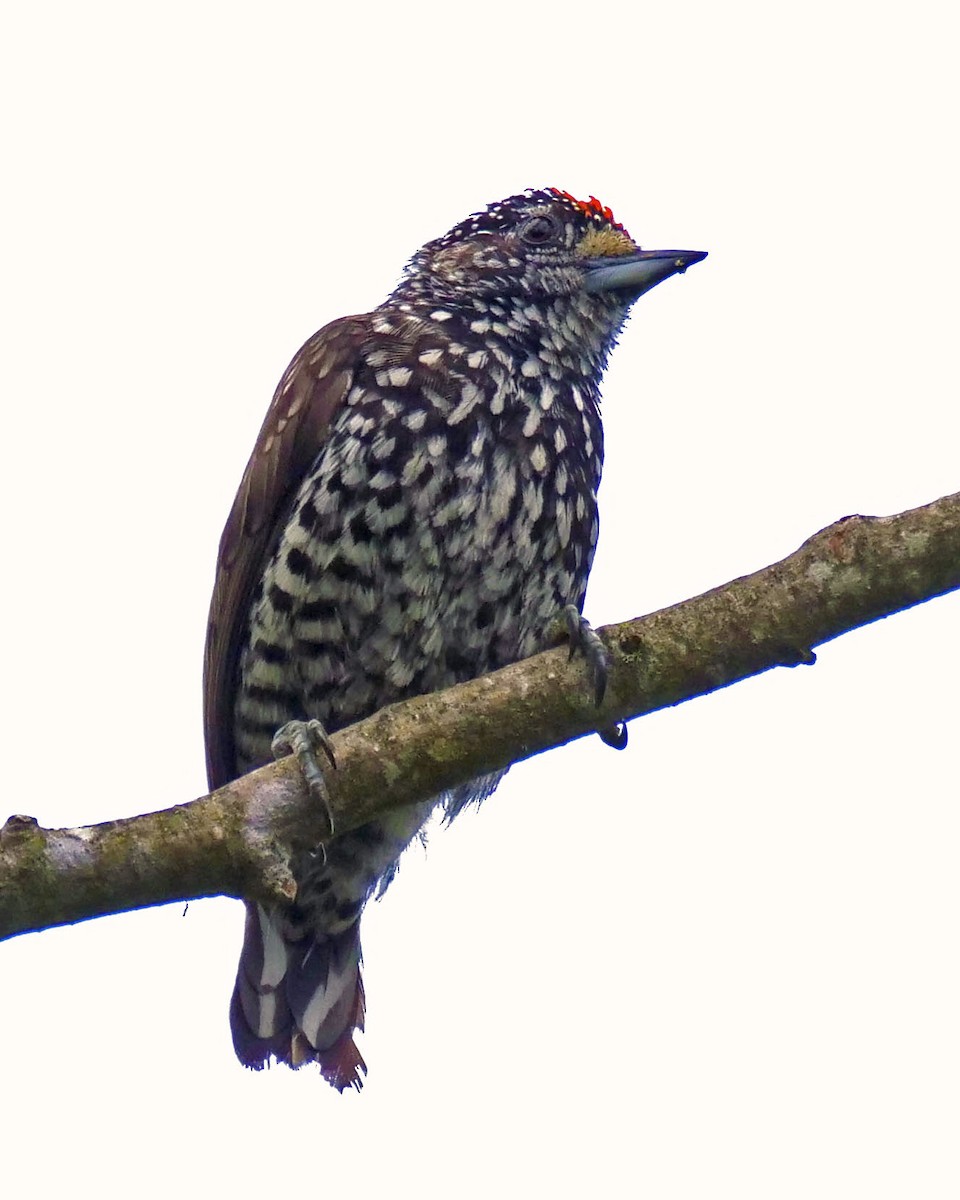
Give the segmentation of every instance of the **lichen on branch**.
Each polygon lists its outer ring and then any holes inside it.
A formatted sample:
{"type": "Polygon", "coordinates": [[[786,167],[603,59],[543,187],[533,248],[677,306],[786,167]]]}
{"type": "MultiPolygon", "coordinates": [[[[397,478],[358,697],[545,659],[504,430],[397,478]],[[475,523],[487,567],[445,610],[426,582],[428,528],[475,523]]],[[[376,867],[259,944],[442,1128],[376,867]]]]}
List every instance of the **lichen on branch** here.
{"type": "MultiPolygon", "coordinates": [[[[562,646],[454,688],[394,705],[333,736],[338,769],[330,775],[330,806],[337,831],[346,832],[399,805],[414,802],[569,741],[704,694],[772,668],[813,663],[815,647],[854,629],[960,587],[960,492],[894,517],[846,517],[816,534],[784,560],[658,613],[599,630],[610,658],[609,681],[602,704],[596,708],[586,665],[562,646]]],[[[291,853],[323,840],[327,817],[312,800],[291,758],[253,772],[208,796],[161,811],[74,829],[43,829],[32,816],[14,815],[0,830],[0,938],[139,907],[220,894],[275,900],[292,899],[294,884],[288,865],[291,853]]]]}

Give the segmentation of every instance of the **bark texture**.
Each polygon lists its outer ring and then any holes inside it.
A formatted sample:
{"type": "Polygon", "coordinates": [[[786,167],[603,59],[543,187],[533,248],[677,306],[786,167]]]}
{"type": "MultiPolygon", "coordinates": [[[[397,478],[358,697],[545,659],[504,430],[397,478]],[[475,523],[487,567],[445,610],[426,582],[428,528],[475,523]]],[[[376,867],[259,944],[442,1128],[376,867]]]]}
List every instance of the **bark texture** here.
{"type": "MultiPolygon", "coordinates": [[[[338,833],[360,825],[388,808],[419,799],[585,735],[704,694],[772,668],[814,663],[814,648],[853,629],[960,587],[960,493],[893,517],[846,517],[816,534],[784,560],[668,609],[599,630],[610,656],[610,678],[603,704],[596,708],[585,664],[562,646],[466,684],[387,708],[334,736],[338,770],[330,773],[331,808],[338,833]]],[[[287,865],[291,849],[321,842],[328,832],[325,816],[306,791],[296,764],[287,758],[197,800],[154,813],[73,829],[42,829],[33,817],[13,815],[0,830],[0,938],[139,907],[218,894],[266,899],[293,896],[294,884],[287,865]]]]}

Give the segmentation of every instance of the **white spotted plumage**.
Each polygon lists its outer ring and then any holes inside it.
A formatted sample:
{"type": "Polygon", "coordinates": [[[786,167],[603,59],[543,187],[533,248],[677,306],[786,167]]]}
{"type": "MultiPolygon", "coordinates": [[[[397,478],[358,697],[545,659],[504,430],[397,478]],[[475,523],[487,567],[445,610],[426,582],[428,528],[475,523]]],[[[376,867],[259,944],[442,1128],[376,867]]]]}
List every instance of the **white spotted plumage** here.
{"type": "MultiPolygon", "coordinates": [[[[520,659],[545,646],[561,608],[582,606],[598,533],[597,498],[603,449],[598,390],[604,366],[632,302],[630,295],[586,289],[577,245],[602,237],[622,255],[634,245],[606,208],[551,189],[514,196],[474,215],[415,254],[395,292],[371,315],[336,322],[310,340],[285,373],[228,523],[212,614],[210,643],[236,656],[213,665],[208,717],[212,787],[270,759],[274,732],[289,720],[318,719],[332,732],[400,699],[445,687],[520,659]],[[246,576],[230,576],[238,531],[250,539],[246,576]],[[235,606],[225,618],[215,609],[222,594],[235,606]],[[553,241],[522,235],[538,225],[553,241]],[[255,511],[260,496],[274,507],[255,511]]],[[[231,1012],[235,1049],[243,1062],[259,1068],[273,1056],[294,1066],[316,1059],[335,1087],[359,1086],[364,1066],[352,1038],[364,1019],[358,922],[365,901],[390,881],[401,853],[439,802],[451,817],[495,788],[499,774],[402,810],[331,840],[292,865],[299,886],[295,904],[269,909],[251,904],[231,1012]]]]}

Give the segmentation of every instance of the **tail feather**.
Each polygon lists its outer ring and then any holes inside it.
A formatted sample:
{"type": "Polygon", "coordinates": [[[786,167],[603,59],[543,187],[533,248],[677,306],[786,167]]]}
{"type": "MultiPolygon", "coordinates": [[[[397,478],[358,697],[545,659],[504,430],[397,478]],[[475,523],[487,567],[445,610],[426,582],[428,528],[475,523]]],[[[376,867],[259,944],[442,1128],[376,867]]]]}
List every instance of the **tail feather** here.
{"type": "Polygon", "coordinates": [[[339,933],[323,941],[305,939],[306,945],[292,947],[286,982],[286,999],[298,1027],[310,1044],[317,1049],[325,1049],[338,1039],[354,1013],[360,960],[358,924],[354,923],[339,933]]]}
{"type": "Polygon", "coordinates": [[[262,906],[247,904],[244,939],[231,1006],[231,1025],[236,1053],[241,1062],[254,1069],[262,1069],[272,1056],[281,1059],[291,1036],[292,1019],[283,984],[288,969],[289,947],[281,932],[262,906]]]}
{"type": "Polygon", "coordinates": [[[330,938],[321,939],[308,934],[294,941],[284,924],[261,906],[248,904],[244,942],[230,1011],[234,1046],[241,1063],[254,1069],[263,1069],[272,1057],[295,1068],[312,1061],[318,1062],[325,1078],[342,1092],[346,1087],[360,1088],[367,1068],[353,1040],[355,1030],[363,1028],[365,1005],[360,969],[359,927],[356,922],[330,938]]]}
{"type": "Polygon", "coordinates": [[[353,1033],[364,1028],[365,1000],[361,974],[358,967],[356,975],[356,985],[353,1010],[341,1035],[328,1047],[321,1050],[312,1046],[302,1032],[298,1031],[292,1039],[290,1066],[299,1067],[303,1062],[318,1061],[323,1077],[340,1092],[351,1086],[360,1091],[367,1067],[355,1043],[353,1033]]]}

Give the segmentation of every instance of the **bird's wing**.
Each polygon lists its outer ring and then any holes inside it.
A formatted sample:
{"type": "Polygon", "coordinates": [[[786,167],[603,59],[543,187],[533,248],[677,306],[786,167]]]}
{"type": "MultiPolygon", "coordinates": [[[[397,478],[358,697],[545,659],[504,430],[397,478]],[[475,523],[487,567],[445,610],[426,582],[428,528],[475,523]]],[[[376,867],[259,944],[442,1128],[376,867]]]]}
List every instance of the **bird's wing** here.
{"type": "Polygon", "coordinates": [[[330,425],[350,390],[358,357],[358,347],[367,329],[366,317],[346,317],[323,328],[301,348],[282,377],[260,431],[222,535],[208,623],[204,664],[204,724],[209,787],[218,788],[235,776],[233,737],[233,707],[241,639],[250,597],[279,519],[324,443],[330,425]]]}

